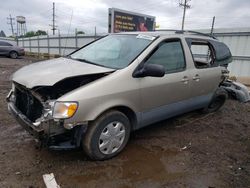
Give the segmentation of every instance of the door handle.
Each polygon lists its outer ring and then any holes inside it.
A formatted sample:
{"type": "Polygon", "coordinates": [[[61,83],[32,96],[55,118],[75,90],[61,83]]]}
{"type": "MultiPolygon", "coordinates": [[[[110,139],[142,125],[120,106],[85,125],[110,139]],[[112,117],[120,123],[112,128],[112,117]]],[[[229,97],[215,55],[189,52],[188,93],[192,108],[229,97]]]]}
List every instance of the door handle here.
{"type": "Polygon", "coordinates": [[[181,83],[182,82],[185,84],[187,84],[189,80],[187,76],[185,76],[181,79],[181,83]]]}
{"type": "Polygon", "coordinates": [[[200,77],[197,73],[193,78],[193,80],[198,81],[200,80],[200,77]]]}

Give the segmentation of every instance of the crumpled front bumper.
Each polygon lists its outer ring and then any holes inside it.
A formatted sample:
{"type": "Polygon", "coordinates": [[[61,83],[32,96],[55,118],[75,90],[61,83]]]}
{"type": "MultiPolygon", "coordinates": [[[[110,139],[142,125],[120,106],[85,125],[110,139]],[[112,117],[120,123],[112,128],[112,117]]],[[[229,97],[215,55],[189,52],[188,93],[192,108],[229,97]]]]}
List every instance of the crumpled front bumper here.
{"type": "Polygon", "coordinates": [[[6,98],[8,107],[8,111],[12,114],[20,125],[33,136],[37,139],[41,141],[41,145],[50,149],[55,150],[61,150],[78,148],[80,146],[83,134],[86,132],[87,128],[87,124],[79,124],[73,128],[69,130],[65,129],[63,125],[65,125],[63,121],[59,122],[55,122],[53,119],[45,121],[38,125],[36,125],[25,116],[22,112],[17,109],[13,101],[12,102],[11,97],[13,94],[12,90],[10,92],[6,98]]]}
{"type": "Polygon", "coordinates": [[[29,119],[25,116],[17,109],[15,107],[13,103],[9,102],[8,105],[8,110],[16,119],[20,125],[32,135],[36,137],[36,138],[40,138],[44,132],[44,130],[38,127],[35,127],[29,119]]]}
{"type": "MultiPolygon", "coordinates": [[[[9,100],[9,97],[7,97],[8,107],[8,111],[13,115],[20,125],[32,135],[35,137],[40,139],[44,133],[44,131],[41,127],[37,127],[25,116],[15,107],[14,103],[9,100]]],[[[9,95],[11,95],[10,93],[9,95]]]]}

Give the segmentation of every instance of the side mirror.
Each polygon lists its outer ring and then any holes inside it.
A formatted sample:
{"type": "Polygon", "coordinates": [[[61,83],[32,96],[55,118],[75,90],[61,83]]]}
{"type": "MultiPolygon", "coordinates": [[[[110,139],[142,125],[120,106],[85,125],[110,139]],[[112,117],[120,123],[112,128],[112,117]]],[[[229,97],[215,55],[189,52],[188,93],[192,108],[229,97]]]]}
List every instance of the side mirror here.
{"type": "Polygon", "coordinates": [[[140,77],[145,77],[149,76],[154,77],[163,77],[165,74],[165,70],[164,66],[157,64],[145,64],[140,68],[136,69],[134,73],[133,72],[133,77],[139,78],[140,77]]]}

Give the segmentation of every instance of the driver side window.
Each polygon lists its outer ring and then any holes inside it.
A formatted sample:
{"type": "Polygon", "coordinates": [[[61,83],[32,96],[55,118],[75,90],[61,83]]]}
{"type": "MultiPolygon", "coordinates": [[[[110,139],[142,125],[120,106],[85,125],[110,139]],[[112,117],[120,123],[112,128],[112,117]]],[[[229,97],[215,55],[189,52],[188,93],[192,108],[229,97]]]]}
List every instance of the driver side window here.
{"type": "Polygon", "coordinates": [[[184,70],[186,65],[185,62],[184,54],[180,40],[176,40],[174,41],[167,41],[160,43],[147,60],[146,63],[163,65],[165,68],[165,72],[168,73],[183,71],[184,70]]]}

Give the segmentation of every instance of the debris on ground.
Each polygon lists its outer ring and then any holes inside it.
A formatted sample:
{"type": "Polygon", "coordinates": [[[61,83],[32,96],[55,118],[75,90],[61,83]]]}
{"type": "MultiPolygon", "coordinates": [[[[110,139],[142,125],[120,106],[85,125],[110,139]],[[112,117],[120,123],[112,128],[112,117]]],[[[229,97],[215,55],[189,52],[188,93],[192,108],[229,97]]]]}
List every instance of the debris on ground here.
{"type": "Polygon", "coordinates": [[[57,183],[55,179],[55,177],[53,173],[49,173],[51,174],[44,174],[43,177],[44,182],[46,186],[46,188],[60,188],[60,187],[57,183]]]}

